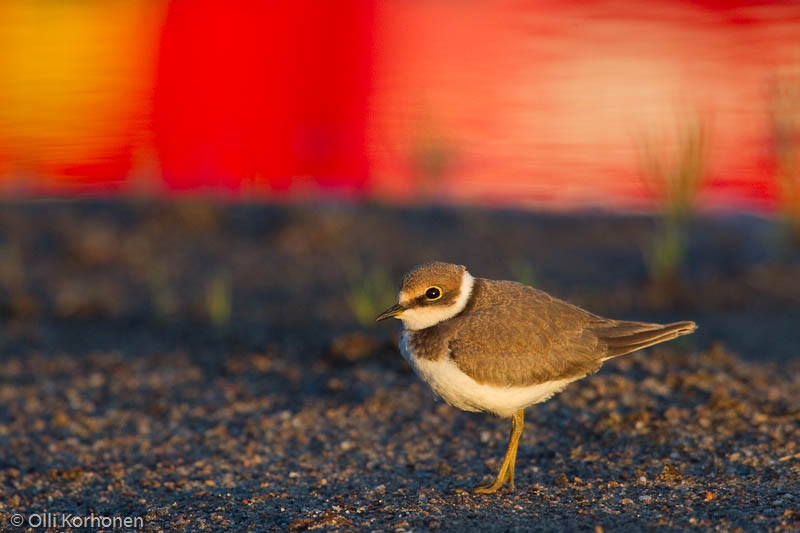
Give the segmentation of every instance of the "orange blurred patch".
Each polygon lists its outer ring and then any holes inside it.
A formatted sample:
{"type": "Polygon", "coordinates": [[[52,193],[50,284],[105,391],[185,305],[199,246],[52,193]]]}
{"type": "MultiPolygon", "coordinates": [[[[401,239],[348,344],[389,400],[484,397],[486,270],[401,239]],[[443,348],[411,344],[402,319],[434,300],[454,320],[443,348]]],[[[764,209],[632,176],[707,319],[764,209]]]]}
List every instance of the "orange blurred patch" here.
{"type": "Polygon", "coordinates": [[[146,0],[113,0],[70,2],[38,2],[8,0],[0,3],[0,184],[4,189],[57,191],[78,189],[105,190],[122,185],[130,169],[132,151],[141,141],[139,132],[147,130],[159,31],[166,2],[146,0]]]}

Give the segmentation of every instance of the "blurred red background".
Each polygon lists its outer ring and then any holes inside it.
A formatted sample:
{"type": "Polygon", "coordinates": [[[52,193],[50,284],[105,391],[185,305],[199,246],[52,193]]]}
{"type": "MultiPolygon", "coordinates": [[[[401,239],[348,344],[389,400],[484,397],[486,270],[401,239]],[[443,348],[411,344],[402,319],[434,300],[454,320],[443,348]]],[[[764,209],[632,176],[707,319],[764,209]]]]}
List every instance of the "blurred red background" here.
{"type": "Polygon", "coordinates": [[[641,146],[651,146],[667,167],[679,161],[686,123],[699,122],[705,131],[704,182],[698,199],[706,209],[774,210],[782,192],[780,175],[786,173],[785,153],[796,154],[800,138],[800,4],[782,2],[543,2],[418,0],[407,2],[352,1],[308,4],[246,0],[123,0],[48,2],[9,0],[0,4],[0,191],[8,197],[91,193],[153,195],[200,192],[237,198],[332,196],[401,202],[440,201],[565,208],[597,206],[624,209],[647,208],[653,200],[643,175],[641,146]]]}

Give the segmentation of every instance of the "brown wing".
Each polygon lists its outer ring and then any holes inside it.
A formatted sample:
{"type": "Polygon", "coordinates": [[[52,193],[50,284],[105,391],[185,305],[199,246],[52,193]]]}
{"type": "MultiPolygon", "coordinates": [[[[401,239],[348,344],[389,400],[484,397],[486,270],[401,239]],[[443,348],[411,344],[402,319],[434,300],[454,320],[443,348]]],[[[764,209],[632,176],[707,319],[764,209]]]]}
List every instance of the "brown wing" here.
{"type": "Polygon", "coordinates": [[[616,357],[691,333],[697,329],[696,323],[689,321],[685,321],[664,325],[659,324],[625,321],[607,320],[606,323],[593,327],[593,332],[606,347],[606,359],[616,357]]]}
{"type": "Polygon", "coordinates": [[[596,315],[530,287],[511,282],[478,279],[475,284],[473,297],[465,312],[444,324],[451,357],[464,372],[480,383],[500,385],[532,385],[552,380],[583,376],[598,370],[604,360],[622,355],[693,332],[697,327],[694,322],[686,321],[666,325],[608,319],[596,315]]]}
{"type": "Polygon", "coordinates": [[[472,302],[465,312],[449,321],[448,327],[451,339],[449,343],[450,355],[460,369],[480,383],[489,384],[526,386],[569,377],[581,377],[598,369],[607,354],[607,347],[592,330],[612,322],[532,288],[517,283],[479,279],[475,283],[472,302]]]}

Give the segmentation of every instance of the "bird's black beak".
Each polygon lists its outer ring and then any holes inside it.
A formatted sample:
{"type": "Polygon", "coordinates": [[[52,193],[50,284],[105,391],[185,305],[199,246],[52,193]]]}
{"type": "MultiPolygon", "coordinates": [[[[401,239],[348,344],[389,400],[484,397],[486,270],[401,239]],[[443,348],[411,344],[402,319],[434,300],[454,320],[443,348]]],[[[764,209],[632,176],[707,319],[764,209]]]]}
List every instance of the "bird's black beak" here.
{"type": "Polygon", "coordinates": [[[390,318],[395,317],[407,309],[398,303],[386,310],[376,317],[376,322],[384,320],[390,318]]]}

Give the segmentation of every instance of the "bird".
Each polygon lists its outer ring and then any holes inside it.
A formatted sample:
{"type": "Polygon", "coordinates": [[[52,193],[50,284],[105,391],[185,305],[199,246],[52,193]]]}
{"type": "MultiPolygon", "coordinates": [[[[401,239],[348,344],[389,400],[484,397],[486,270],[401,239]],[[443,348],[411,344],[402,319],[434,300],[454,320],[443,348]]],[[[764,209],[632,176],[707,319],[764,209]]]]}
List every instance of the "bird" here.
{"type": "Polygon", "coordinates": [[[493,483],[478,486],[474,491],[479,494],[493,494],[507,483],[510,491],[514,491],[514,474],[519,441],[523,431],[525,408],[547,400],[571,383],[597,371],[605,361],[693,332],[698,327],[692,320],[663,324],[618,320],[602,317],[527,285],[511,281],[473,277],[463,265],[434,261],[414,267],[401,279],[397,302],[376,317],[376,322],[395,317],[403,322],[399,340],[399,350],[418,376],[430,386],[434,393],[451,405],[465,411],[490,413],[503,418],[511,418],[511,432],[503,461],[493,483]]]}

